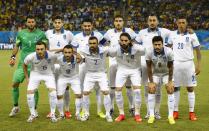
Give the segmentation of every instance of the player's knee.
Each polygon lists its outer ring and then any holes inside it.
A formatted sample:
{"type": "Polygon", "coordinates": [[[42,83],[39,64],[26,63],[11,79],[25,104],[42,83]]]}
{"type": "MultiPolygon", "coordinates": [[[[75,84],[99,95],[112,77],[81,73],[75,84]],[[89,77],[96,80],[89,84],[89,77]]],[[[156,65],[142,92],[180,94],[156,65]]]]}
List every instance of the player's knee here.
{"type": "Polygon", "coordinates": [[[91,93],[89,91],[85,91],[84,90],[83,95],[89,95],[91,93]]]}
{"type": "Polygon", "coordinates": [[[18,82],[14,82],[12,85],[13,88],[18,88],[20,83],[18,82]]]}
{"type": "Polygon", "coordinates": [[[63,99],[63,95],[58,95],[57,97],[58,101],[59,99],[63,99]]]}
{"type": "Polygon", "coordinates": [[[115,91],[122,91],[122,87],[117,87],[116,86],[115,91]]]}
{"type": "Polygon", "coordinates": [[[187,87],[187,91],[189,92],[193,92],[194,91],[194,87],[187,87]]]}
{"type": "Polygon", "coordinates": [[[52,92],[57,90],[54,88],[48,88],[49,92],[52,92]]]}
{"type": "Polygon", "coordinates": [[[109,93],[109,91],[102,91],[103,95],[108,95],[109,93]]]}
{"type": "Polygon", "coordinates": [[[82,98],[82,94],[75,94],[75,97],[78,98],[82,98]]]}
{"type": "Polygon", "coordinates": [[[174,90],[172,89],[167,89],[167,94],[173,94],[174,90]]]}
{"type": "Polygon", "coordinates": [[[174,92],[180,91],[180,87],[174,87],[174,92]]]}
{"type": "Polygon", "coordinates": [[[33,90],[27,90],[27,94],[34,94],[35,91],[33,90]]]}
{"type": "Polygon", "coordinates": [[[133,86],[134,91],[136,89],[140,89],[140,86],[133,86]]]}
{"type": "Polygon", "coordinates": [[[156,89],[154,88],[149,88],[148,91],[149,94],[155,94],[156,93],[156,89]]]}

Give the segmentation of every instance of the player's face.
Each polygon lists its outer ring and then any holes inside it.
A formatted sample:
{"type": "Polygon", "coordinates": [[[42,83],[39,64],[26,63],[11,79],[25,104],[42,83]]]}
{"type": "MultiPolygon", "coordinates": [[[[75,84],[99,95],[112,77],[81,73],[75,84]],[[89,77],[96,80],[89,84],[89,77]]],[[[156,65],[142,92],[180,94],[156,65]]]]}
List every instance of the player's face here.
{"type": "Polygon", "coordinates": [[[28,18],[26,22],[26,25],[29,30],[33,30],[35,27],[36,23],[35,19],[28,18]]]}
{"type": "Polygon", "coordinates": [[[181,31],[185,31],[187,26],[187,22],[186,19],[178,19],[177,22],[178,29],[181,31]]]}
{"type": "Polygon", "coordinates": [[[92,52],[95,52],[96,51],[98,47],[98,43],[96,39],[91,39],[93,40],[89,40],[89,47],[92,52]]]}
{"type": "Polygon", "coordinates": [[[156,16],[149,16],[148,19],[148,24],[149,28],[153,29],[157,28],[158,24],[158,20],[156,16]]]}
{"type": "Polygon", "coordinates": [[[86,35],[90,35],[92,32],[93,26],[91,22],[83,22],[82,27],[83,31],[86,35]]]}
{"type": "Polygon", "coordinates": [[[56,31],[57,30],[61,30],[61,29],[63,26],[63,21],[60,19],[56,19],[53,21],[53,25],[56,31]]]}
{"type": "Polygon", "coordinates": [[[119,18],[115,18],[114,23],[114,25],[117,30],[121,30],[123,28],[124,24],[123,18],[117,17],[119,18]]]}
{"type": "Polygon", "coordinates": [[[163,43],[161,41],[157,41],[153,43],[154,50],[158,53],[160,53],[163,47],[163,43]]]}
{"type": "Polygon", "coordinates": [[[70,60],[73,54],[73,49],[71,48],[64,48],[63,53],[67,61],[71,61],[70,60]]]}
{"type": "Polygon", "coordinates": [[[44,58],[45,57],[45,53],[46,49],[44,45],[36,45],[36,51],[37,55],[41,58],[44,58]]]}
{"type": "Polygon", "coordinates": [[[121,36],[120,39],[119,43],[120,43],[121,48],[126,49],[128,48],[131,41],[127,38],[129,37],[123,36],[121,36]]]}

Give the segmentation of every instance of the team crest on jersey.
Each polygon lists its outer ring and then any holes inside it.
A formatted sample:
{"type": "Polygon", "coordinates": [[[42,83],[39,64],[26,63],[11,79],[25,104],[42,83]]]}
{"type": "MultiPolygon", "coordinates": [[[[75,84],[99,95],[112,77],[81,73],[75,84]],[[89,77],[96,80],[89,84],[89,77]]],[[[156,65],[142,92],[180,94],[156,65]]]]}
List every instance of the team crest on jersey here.
{"type": "Polygon", "coordinates": [[[186,37],[186,42],[189,42],[189,37],[186,37]]]}
{"type": "Polygon", "coordinates": [[[63,35],[63,39],[66,39],[66,35],[63,35]]]}
{"type": "Polygon", "coordinates": [[[48,59],[47,62],[50,63],[51,63],[51,59],[48,59]]]}
{"type": "Polygon", "coordinates": [[[134,59],[134,55],[131,55],[131,59],[134,59]]]}

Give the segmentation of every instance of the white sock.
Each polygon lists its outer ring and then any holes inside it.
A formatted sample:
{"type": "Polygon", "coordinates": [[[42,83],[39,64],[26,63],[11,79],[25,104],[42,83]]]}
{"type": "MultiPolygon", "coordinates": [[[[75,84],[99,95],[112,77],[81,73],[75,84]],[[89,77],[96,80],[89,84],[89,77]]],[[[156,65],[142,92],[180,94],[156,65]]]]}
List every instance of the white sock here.
{"type": "Polygon", "coordinates": [[[175,91],[174,94],[174,111],[178,111],[179,104],[180,98],[180,91],[175,91]]]}
{"type": "Polygon", "coordinates": [[[155,99],[155,112],[160,112],[161,96],[161,85],[158,85],[156,90],[155,99]]]}
{"type": "Polygon", "coordinates": [[[70,101],[70,94],[69,90],[65,90],[64,97],[64,103],[65,111],[69,111],[69,110],[70,106],[69,108],[70,104],[69,105],[70,101]]]}
{"type": "Polygon", "coordinates": [[[135,115],[140,115],[141,99],[141,90],[140,89],[136,89],[132,92],[134,92],[134,96],[135,108],[135,115]]]}
{"type": "Polygon", "coordinates": [[[76,115],[80,113],[81,108],[82,104],[82,98],[75,98],[75,102],[76,110],[76,114],[75,112],[76,115]]]}
{"type": "Polygon", "coordinates": [[[56,91],[51,91],[49,94],[49,100],[51,113],[52,115],[55,114],[55,111],[57,103],[57,96],[56,91]]]}
{"type": "Polygon", "coordinates": [[[148,104],[150,116],[154,116],[155,100],[156,98],[155,95],[156,94],[150,94],[149,92],[148,97],[148,104]]]}
{"type": "Polygon", "coordinates": [[[27,94],[27,101],[28,105],[31,115],[35,115],[35,103],[34,94],[27,94]]]}
{"type": "Polygon", "coordinates": [[[109,94],[108,95],[104,95],[104,105],[106,112],[106,116],[109,116],[110,114],[111,102],[109,94]]]}
{"type": "Polygon", "coordinates": [[[188,96],[189,106],[189,112],[194,112],[195,100],[195,95],[194,91],[192,92],[188,92],[188,96]]]}
{"type": "Polygon", "coordinates": [[[114,109],[114,105],[115,93],[115,89],[110,88],[112,89],[110,89],[110,94],[111,104],[111,108],[114,109]]]}
{"type": "Polygon", "coordinates": [[[83,108],[85,113],[89,114],[89,106],[90,102],[89,99],[89,95],[83,95],[83,108]]]}
{"type": "Polygon", "coordinates": [[[126,93],[128,98],[129,104],[129,109],[134,108],[133,99],[133,93],[132,88],[126,88],[126,93]]]}
{"type": "Polygon", "coordinates": [[[60,114],[60,115],[64,115],[64,114],[63,108],[64,102],[63,98],[59,99],[57,101],[57,107],[60,114]]]}
{"type": "Polygon", "coordinates": [[[102,100],[101,96],[100,89],[96,89],[96,93],[97,105],[97,113],[103,112],[102,111],[102,100]]]}
{"type": "Polygon", "coordinates": [[[144,86],[144,98],[145,96],[144,100],[145,98],[145,102],[147,109],[147,114],[149,114],[148,100],[148,86],[144,86]]]}
{"type": "Polygon", "coordinates": [[[174,105],[174,94],[168,94],[168,101],[167,102],[168,106],[168,110],[169,114],[168,112],[168,117],[173,117],[174,105]]]}
{"type": "Polygon", "coordinates": [[[122,91],[115,91],[116,102],[118,107],[119,113],[120,114],[124,114],[124,104],[123,100],[122,91]]]}

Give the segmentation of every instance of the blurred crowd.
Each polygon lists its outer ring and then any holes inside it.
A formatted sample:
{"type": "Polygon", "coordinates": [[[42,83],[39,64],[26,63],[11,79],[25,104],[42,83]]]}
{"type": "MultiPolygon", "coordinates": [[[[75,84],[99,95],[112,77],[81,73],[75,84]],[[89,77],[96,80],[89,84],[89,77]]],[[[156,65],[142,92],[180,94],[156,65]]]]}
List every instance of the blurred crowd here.
{"type": "Polygon", "coordinates": [[[52,15],[57,14],[63,15],[65,23],[64,27],[72,31],[77,31],[81,30],[80,25],[84,17],[91,17],[94,21],[94,27],[98,30],[104,31],[108,29],[113,27],[113,19],[116,14],[120,14],[125,16],[126,23],[127,27],[130,27],[137,31],[146,27],[147,16],[152,12],[156,13],[159,17],[160,22],[160,26],[165,27],[171,29],[175,29],[176,16],[183,13],[187,15],[189,24],[194,30],[209,30],[209,9],[208,0],[175,0],[175,4],[172,0],[55,0],[35,0],[4,0],[0,2],[1,11],[0,18],[0,31],[16,31],[24,27],[24,19],[29,13],[37,16],[37,24],[40,29],[46,30],[52,27],[52,23],[51,19],[52,15]]]}

